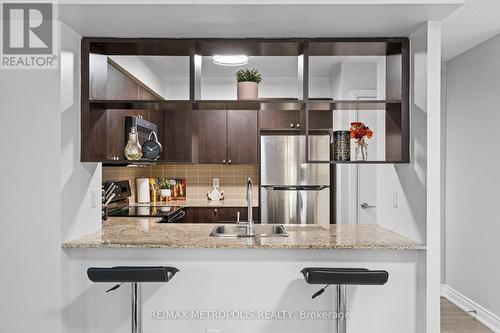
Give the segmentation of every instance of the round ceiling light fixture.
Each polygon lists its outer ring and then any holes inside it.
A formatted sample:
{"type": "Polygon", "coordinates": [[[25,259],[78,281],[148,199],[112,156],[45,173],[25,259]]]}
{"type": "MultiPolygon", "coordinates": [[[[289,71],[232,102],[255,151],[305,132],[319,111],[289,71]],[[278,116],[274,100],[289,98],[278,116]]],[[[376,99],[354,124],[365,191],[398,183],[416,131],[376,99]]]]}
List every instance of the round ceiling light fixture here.
{"type": "Polygon", "coordinates": [[[245,55],[215,55],[211,57],[214,64],[225,66],[239,66],[244,65],[248,63],[249,57],[245,55]]]}

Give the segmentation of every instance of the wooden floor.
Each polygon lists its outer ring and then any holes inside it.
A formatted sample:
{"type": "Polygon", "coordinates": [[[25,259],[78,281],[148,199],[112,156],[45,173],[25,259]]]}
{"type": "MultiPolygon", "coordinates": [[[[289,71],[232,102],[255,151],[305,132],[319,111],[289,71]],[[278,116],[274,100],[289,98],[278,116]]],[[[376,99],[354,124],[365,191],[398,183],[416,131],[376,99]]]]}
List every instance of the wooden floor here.
{"type": "Polygon", "coordinates": [[[444,298],[441,298],[441,333],[493,333],[488,328],[454,305],[444,298]]]}

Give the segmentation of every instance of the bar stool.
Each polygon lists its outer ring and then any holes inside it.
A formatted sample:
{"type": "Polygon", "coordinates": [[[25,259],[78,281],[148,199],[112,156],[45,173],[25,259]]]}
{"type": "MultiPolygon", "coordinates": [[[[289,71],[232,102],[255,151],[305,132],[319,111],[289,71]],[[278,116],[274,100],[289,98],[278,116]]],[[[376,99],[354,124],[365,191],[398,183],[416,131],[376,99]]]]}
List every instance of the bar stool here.
{"type": "Polygon", "coordinates": [[[329,285],[336,285],[337,292],[336,299],[336,311],[337,309],[336,323],[337,333],[346,333],[346,320],[345,315],[347,311],[346,308],[347,285],[384,285],[388,280],[389,272],[382,270],[370,270],[363,268],[334,268],[308,267],[301,271],[307,284],[322,284],[326,285],[312,296],[313,299],[322,294],[329,285]]]}
{"type": "Polygon", "coordinates": [[[92,267],[87,270],[88,278],[93,282],[106,282],[119,283],[105,292],[113,291],[117,289],[124,283],[130,282],[131,284],[132,321],[131,333],[142,333],[142,306],[141,283],[144,282],[169,282],[179,270],[174,267],[170,267],[156,266],[152,267],[118,266],[119,267],[103,268],[92,267]]]}

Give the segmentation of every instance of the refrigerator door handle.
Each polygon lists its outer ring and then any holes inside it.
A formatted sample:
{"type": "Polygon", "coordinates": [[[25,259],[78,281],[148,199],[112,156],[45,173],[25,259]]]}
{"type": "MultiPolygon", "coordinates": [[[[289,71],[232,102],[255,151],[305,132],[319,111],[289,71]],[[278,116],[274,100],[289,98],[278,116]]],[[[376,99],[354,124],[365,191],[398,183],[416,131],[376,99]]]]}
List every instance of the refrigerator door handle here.
{"type": "Polygon", "coordinates": [[[270,190],[283,191],[320,191],[324,189],[329,188],[329,186],[323,185],[311,186],[313,185],[307,185],[287,186],[266,185],[261,186],[270,192],[270,190]]]}

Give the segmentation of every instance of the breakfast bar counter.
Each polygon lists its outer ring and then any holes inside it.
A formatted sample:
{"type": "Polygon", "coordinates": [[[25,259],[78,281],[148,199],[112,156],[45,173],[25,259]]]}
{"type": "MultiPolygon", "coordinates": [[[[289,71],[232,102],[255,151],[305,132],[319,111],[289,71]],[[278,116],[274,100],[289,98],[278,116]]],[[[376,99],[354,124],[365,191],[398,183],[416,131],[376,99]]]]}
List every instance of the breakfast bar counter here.
{"type": "MultiPolygon", "coordinates": [[[[425,246],[378,225],[284,225],[288,236],[274,236],[262,237],[258,235],[254,237],[222,238],[213,237],[209,235],[216,224],[198,223],[191,224],[185,223],[157,223],[162,219],[156,218],[128,218],[114,217],[104,222],[101,229],[73,240],[64,243],[63,248],[252,248],[275,249],[377,249],[400,250],[424,250],[425,246]]],[[[260,225],[256,224],[256,229],[260,225]]]]}
{"type": "MultiPolygon", "coordinates": [[[[128,329],[129,303],[130,291],[119,289],[113,296],[105,297],[105,291],[112,287],[111,283],[96,284],[89,281],[86,270],[90,267],[142,266],[173,266],[180,270],[169,284],[144,284],[144,332],[200,332],[209,327],[221,332],[231,332],[234,325],[239,325],[239,333],[334,331],[333,320],[244,320],[239,323],[232,320],[201,319],[195,320],[158,320],[150,316],[158,310],[180,310],[199,311],[229,308],[234,311],[271,310],[284,310],[296,313],[334,310],[335,287],[325,290],[326,296],[312,300],[311,295],[318,291],[319,286],[306,284],[300,270],[306,267],[362,268],[387,271],[390,279],[385,286],[351,286],[347,302],[353,319],[347,323],[351,332],[394,332],[417,333],[422,324],[417,315],[425,299],[423,285],[425,281],[419,273],[426,258],[426,246],[378,225],[283,225],[288,236],[220,237],[209,236],[215,227],[222,224],[229,230],[234,230],[235,224],[197,223],[158,223],[160,218],[110,217],[98,230],[64,243],[63,250],[71,292],[68,299],[71,313],[71,326],[80,328],[76,331],[102,333],[128,329]],[[112,317],[102,315],[102,306],[97,306],[94,300],[105,298],[105,306],[114,309],[112,317]]],[[[264,232],[268,225],[255,224],[255,233],[264,232]]]]}

